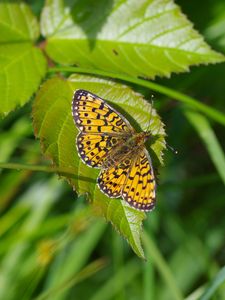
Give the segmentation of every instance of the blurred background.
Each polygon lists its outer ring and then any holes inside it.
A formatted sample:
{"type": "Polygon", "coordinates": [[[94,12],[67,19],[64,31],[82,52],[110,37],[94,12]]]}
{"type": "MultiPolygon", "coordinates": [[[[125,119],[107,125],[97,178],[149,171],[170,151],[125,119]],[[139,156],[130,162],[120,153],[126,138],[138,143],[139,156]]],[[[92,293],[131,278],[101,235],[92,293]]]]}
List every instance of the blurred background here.
{"type": "MultiPolygon", "coordinates": [[[[225,264],[225,198],[224,181],[214,163],[213,139],[203,142],[193,124],[197,119],[193,120],[183,113],[183,107],[180,103],[154,92],[155,98],[154,104],[166,126],[167,142],[178,151],[177,156],[168,150],[165,154],[165,165],[159,171],[158,197],[157,208],[149,214],[144,222],[144,245],[147,261],[143,261],[136,256],[123,238],[101,219],[94,218],[84,197],[77,198],[71,187],[55,175],[50,173],[0,169],[0,299],[88,299],[95,300],[118,299],[163,299],[198,299],[208,284],[212,280],[225,264]]],[[[23,162],[29,164],[49,164],[42,156],[39,141],[34,139],[31,118],[31,102],[11,113],[5,118],[0,120],[0,162],[23,162]]],[[[225,64],[207,66],[192,67],[190,73],[174,75],[169,79],[157,79],[158,83],[183,92],[225,113],[225,64]]],[[[186,1],[177,0],[183,11],[193,23],[195,27],[215,50],[225,53],[225,0],[186,1]]],[[[225,139],[223,126],[208,120],[209,125],[223,148],[225,139]]],[[[34,13],[39,16],[44,1],[27,1],[31,6],[34,13]]],[[[224,283],[210,299],[225,299],[225,285],[224,283]]],[[[140,89],[147,99],[151,98],[152,91],[140,89]]]]}

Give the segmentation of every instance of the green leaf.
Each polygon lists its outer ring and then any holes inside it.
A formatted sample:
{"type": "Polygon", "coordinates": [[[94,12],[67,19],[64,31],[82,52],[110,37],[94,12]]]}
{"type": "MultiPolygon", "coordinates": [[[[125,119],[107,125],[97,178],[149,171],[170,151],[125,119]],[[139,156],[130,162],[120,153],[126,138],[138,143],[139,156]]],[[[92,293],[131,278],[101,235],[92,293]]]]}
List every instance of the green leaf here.
{"type": "Polygon", "coordinates": [[[80,1],[71,1],[66,3],[62,0],[48,0],[42,13],[41,26],[42,33],[47,39],[47,53],[55,61],[65,64],[75,64],[81,67],[100,69],[105,71],[110,70],[117,73],[123,73],[131,75],[152,78],[156,76],[170,76],[171,72],[181,72],[188,71],[190,65],[214,63],[224,61],[224,56],[212,50],[204,41],[202,36],[194,30],[192,25],[182,13],[179,7],[171,0],[149,0],[139,1],[135,0],[97,1],[90,0],[80,1]]]}
{"type": "Polygon", "coordinates": [[[38,39],[39,35],[39,28],[38,23],[36,19],[32,13],[28,5],[21,1],[14,1],[2,0],[0,3],[0,30],[1,34],[0,38],[0,42],[19,42],[34,41],[38,39]]]}
{"type": "Polygon", "coordinates": [[[33,15],[29,7],[24,3],[20,1],[1,1],[0,6],[0,77],[0,87],[1,91],[0,108],[0,114],[7,114],[17,106],[25,104],[37,89],[41,80],[46,72],[46,61],[41,51],[33,46],[33,42],[39,37],[39,28],[37,20],[33,15]]]}
{"type": "Polygon", "coordinates": [[[78,132],[74,124],[71,113],[71,102],[74,91],[79,88],[89,90],[94,93],[105,99],[109,99],[113,106],[126,116],[131,123],[138,131],[145,130],[150,122],[150,129],[153,135],[149,149],[153,162],[154,167],[159,165],[162,160],[162,151],[165,147],[164,134],[165,136],[163,125],[156,113],[149,103],[144,100],[140,95],[135,93],[129,88],[123,85],[111,81],[83,75],[72,75],[67,81],[55,78],[47,81],[41,88],[35,100],[33,111],[34,127],[36,136],[40,138],[44,154],[51,158],[56,166],[71,169],[75,176],[66,177],[74,187],[78,193],[88,193],[89,197],[92,201],[96,212],[112,223],[115,228],[128,240],[137,255],[144,257],[140,241],[141,227],[145,214],[132,208],[123,201],[116,199],[110,199],[103,194],[96,185],[96,179],[100,170],[88,167],[79,159],[75,143],[75,139],[78,132]],[[149,117],[151,111],[152,115],[149,117]]]}

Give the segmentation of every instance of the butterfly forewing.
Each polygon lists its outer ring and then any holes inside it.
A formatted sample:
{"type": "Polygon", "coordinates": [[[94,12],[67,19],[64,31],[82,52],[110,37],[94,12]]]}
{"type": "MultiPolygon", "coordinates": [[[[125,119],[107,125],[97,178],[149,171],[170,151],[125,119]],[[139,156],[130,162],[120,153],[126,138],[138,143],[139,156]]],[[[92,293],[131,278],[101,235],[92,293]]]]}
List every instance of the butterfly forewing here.
{"type": "Polygon", "coordinates": [[[77,146],[79,155],[86,164],[92,167],[101,167],[104,162],[107,158],[109,152],[118,145],[123,143],[127,135],[133,130],[128,121],[121,116],[102,99],[95,95],[85,90],[77,90],[74,95],[72,105],[72,109],[74,120],[80,131],[81,131],[77,138],[77,146]]]}
{"type": "Polygon", "coordinates": [[[133,131],[133,129],[127,120],[119,114],[110,106],[102,99],[95,95],[87,91],[83,90],[77,90],[74,95],[72,105],[72,111],[75,122],[80,131],[87,133],[120,133],[129,132],[133,131]]]}

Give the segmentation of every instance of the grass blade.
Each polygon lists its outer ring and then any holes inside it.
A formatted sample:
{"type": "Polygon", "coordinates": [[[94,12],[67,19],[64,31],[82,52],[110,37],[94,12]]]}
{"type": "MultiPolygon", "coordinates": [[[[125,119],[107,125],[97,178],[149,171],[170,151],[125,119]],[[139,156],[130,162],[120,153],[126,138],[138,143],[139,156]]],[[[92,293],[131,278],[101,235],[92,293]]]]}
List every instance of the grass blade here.
{"type": "Polygon", "coordinates": [[[202,295],[199,299],[200,300],[210,300],[213,295],[220,285],[225,282],[225,267],[223,267],[212,281],[209,286],[202,295]]]}
{"type": "Polygon", "coordinates": [[[184,299],[177,285],[170,269],[168,265],[167,265],[160,252],[157,248],[155,244],[148,233],[148,235],[145,231],[143,235],[143,240],[145,247],[146,251],[151,258],[161,275],[164,279],[170,291],[172,296],[173,296],[172,299],[177,300],[179,300],[184,299]]]}
{"type": "Polygon", "coordinates": [[[100,300],[104,299],[105,300],[114,299],[114,296],[126,285],[133,280],[134,277],[140,272],[141,268],[140,269],[138,262],[137,264],[137,260],[132,260],[121,268],[111,279],[107,281],[105,285],[97,291],[94,295],[90,300],[100,300]],[[115,283],[116,282],[119,284],[115,285],[115,283]],[[121,280],[118,279],[121,278],[121,280]]]}
{"type": "Polygon", "coordinates": [[[190,111],[185,111],[185,115],[189,121],[193,126],[194,127],[204,143],[209,154],[220,176],[224,183],[225,183],[225,157],[222,149],[215,134],[212,129],[207,119],[199,113],[190,111]]]}

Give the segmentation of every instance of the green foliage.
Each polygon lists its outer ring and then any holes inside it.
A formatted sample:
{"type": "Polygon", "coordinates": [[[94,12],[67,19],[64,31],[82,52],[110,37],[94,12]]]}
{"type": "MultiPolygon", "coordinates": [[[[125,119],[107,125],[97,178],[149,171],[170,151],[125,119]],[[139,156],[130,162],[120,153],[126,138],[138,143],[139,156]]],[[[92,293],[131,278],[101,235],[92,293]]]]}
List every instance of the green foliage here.
{"type": "Polygon", "coordinates": [[[192,125],[193,125],[204,142],[211,158],[214,164],[217,169],[218,173],[225,184],[225,157],[222,149],[211,127],[209,123],[205,117],[195,112],[187,111],[185,113],[188,119],[192,125]]]}
{"type": "Polygon", "coordinates": [[[223,267],[210,284],[199,299],[200,300],[207,300],[211,299],[211,298],[215,292],[218,287],[225,281],[225,267],[223,267]]]}
{"type": "Polygon", "coordinates": [[[168,0],[136,0],[96,1],[54,0],[22,1],[0,0],[0,113],[2,117],[0,121],[0,214],[0,299],[45,300],[49,299],[66,300],[76,297],[83,299],[158,299],[215,300],[224,298],[224,199],[225,165],[224,150],[224,86],[225,70],[223,64],[204,67],[193,68],[191,73],[187,72],[192,65],[219,63],[224,61],[224,55],[211,49],[210,44],[218,51],[225,52],[224,33],[224,0],[204,1],[204,10],[200,1],[168,0]],[[152,158],[155,171],[159,169],[160,176],[157,192],[157,209],[147,215],[130,207],[122,200],[109,199],[101,193],[95,183],[99,170],[89,168],[78,158],[75,142],[77,131],[71,115],[71,101],[74,90],[79,88],[87,89],[106,99],[129,120],[136,131],[145,130],[151,120],[150,127],[153,137],[147,147],[152,158]],[[178,155],[164,154],[165,142],[164,126],[159,115],[167,126],[168,142],[178,150],[178,155]],[[152,110],[149,101],[153,90],[157,93],[152,110]],[[115,230],[102,221],[99,216],[112,224],[115,230]],[[64,180],[58,181],[58,175],[70,183],[75,191],[64,180]],[[194,23],[190,22],[182,11],[186,13],[194,23]],[[145,78],[157,78],[153,83],[145,78]],[[206,39],[200,34],[194,28],[200,30],[206,39]],[[134,257],[130,245],[138,257],[134,257]],[[30,119],[32,109],[33,127],[30,119]],[[129,242],[124,242],[120,234],[129,242]],[[147,262],[138,258],[147,258],[147,262]]]}
{"type": "Polygon", "coordinates": [[[215,7],[214,11],[215,17],[214,17],[205,31],[205,35],[207,39],[211,40],[215,43],[216,42],[218,46],[222,49],[224,49],[225,45],[224,29],[225,21],[225,4],[222,2],[221,2],[215,7]]]}
{"type": "Polygon", "coordinates": [[[36,18],[33,15],[29,7],[24,3],[19,1],[15,2],[1,1],[0,6],[0,87],[1,92],[0,109],[0,114],[7,114],[17,106],[22,106],[29,100],[32,95],[38,88],[41,80],[45,74],[46,70],[46,62],[42,52],[32,44],[39,38],[39,25],[36,18]]]}
{"type": "Polygon", "coordinates": [[[47,53],[54,60],[62,64],[75,64],[79,66],[94,69],[110,70],[117,73],[124,73],[133,76],[139,76],[153,78],[157,75],[170,77],[171,72],[182,72],[187,71],[190,65],[205,63],[212,63],[224,61],[224,57],[212,50],[203,40],[202,36],[192,29],[192,25],[181,12],[179,7],[172,0],[154,1],[147,0],[140,2],[134,0],[128,1],[83,1],[79,2],[73,1],[66,3],[62,0],[47,0],[42,15],[41,26],[42,34],[47,38],[47,53]]]}

